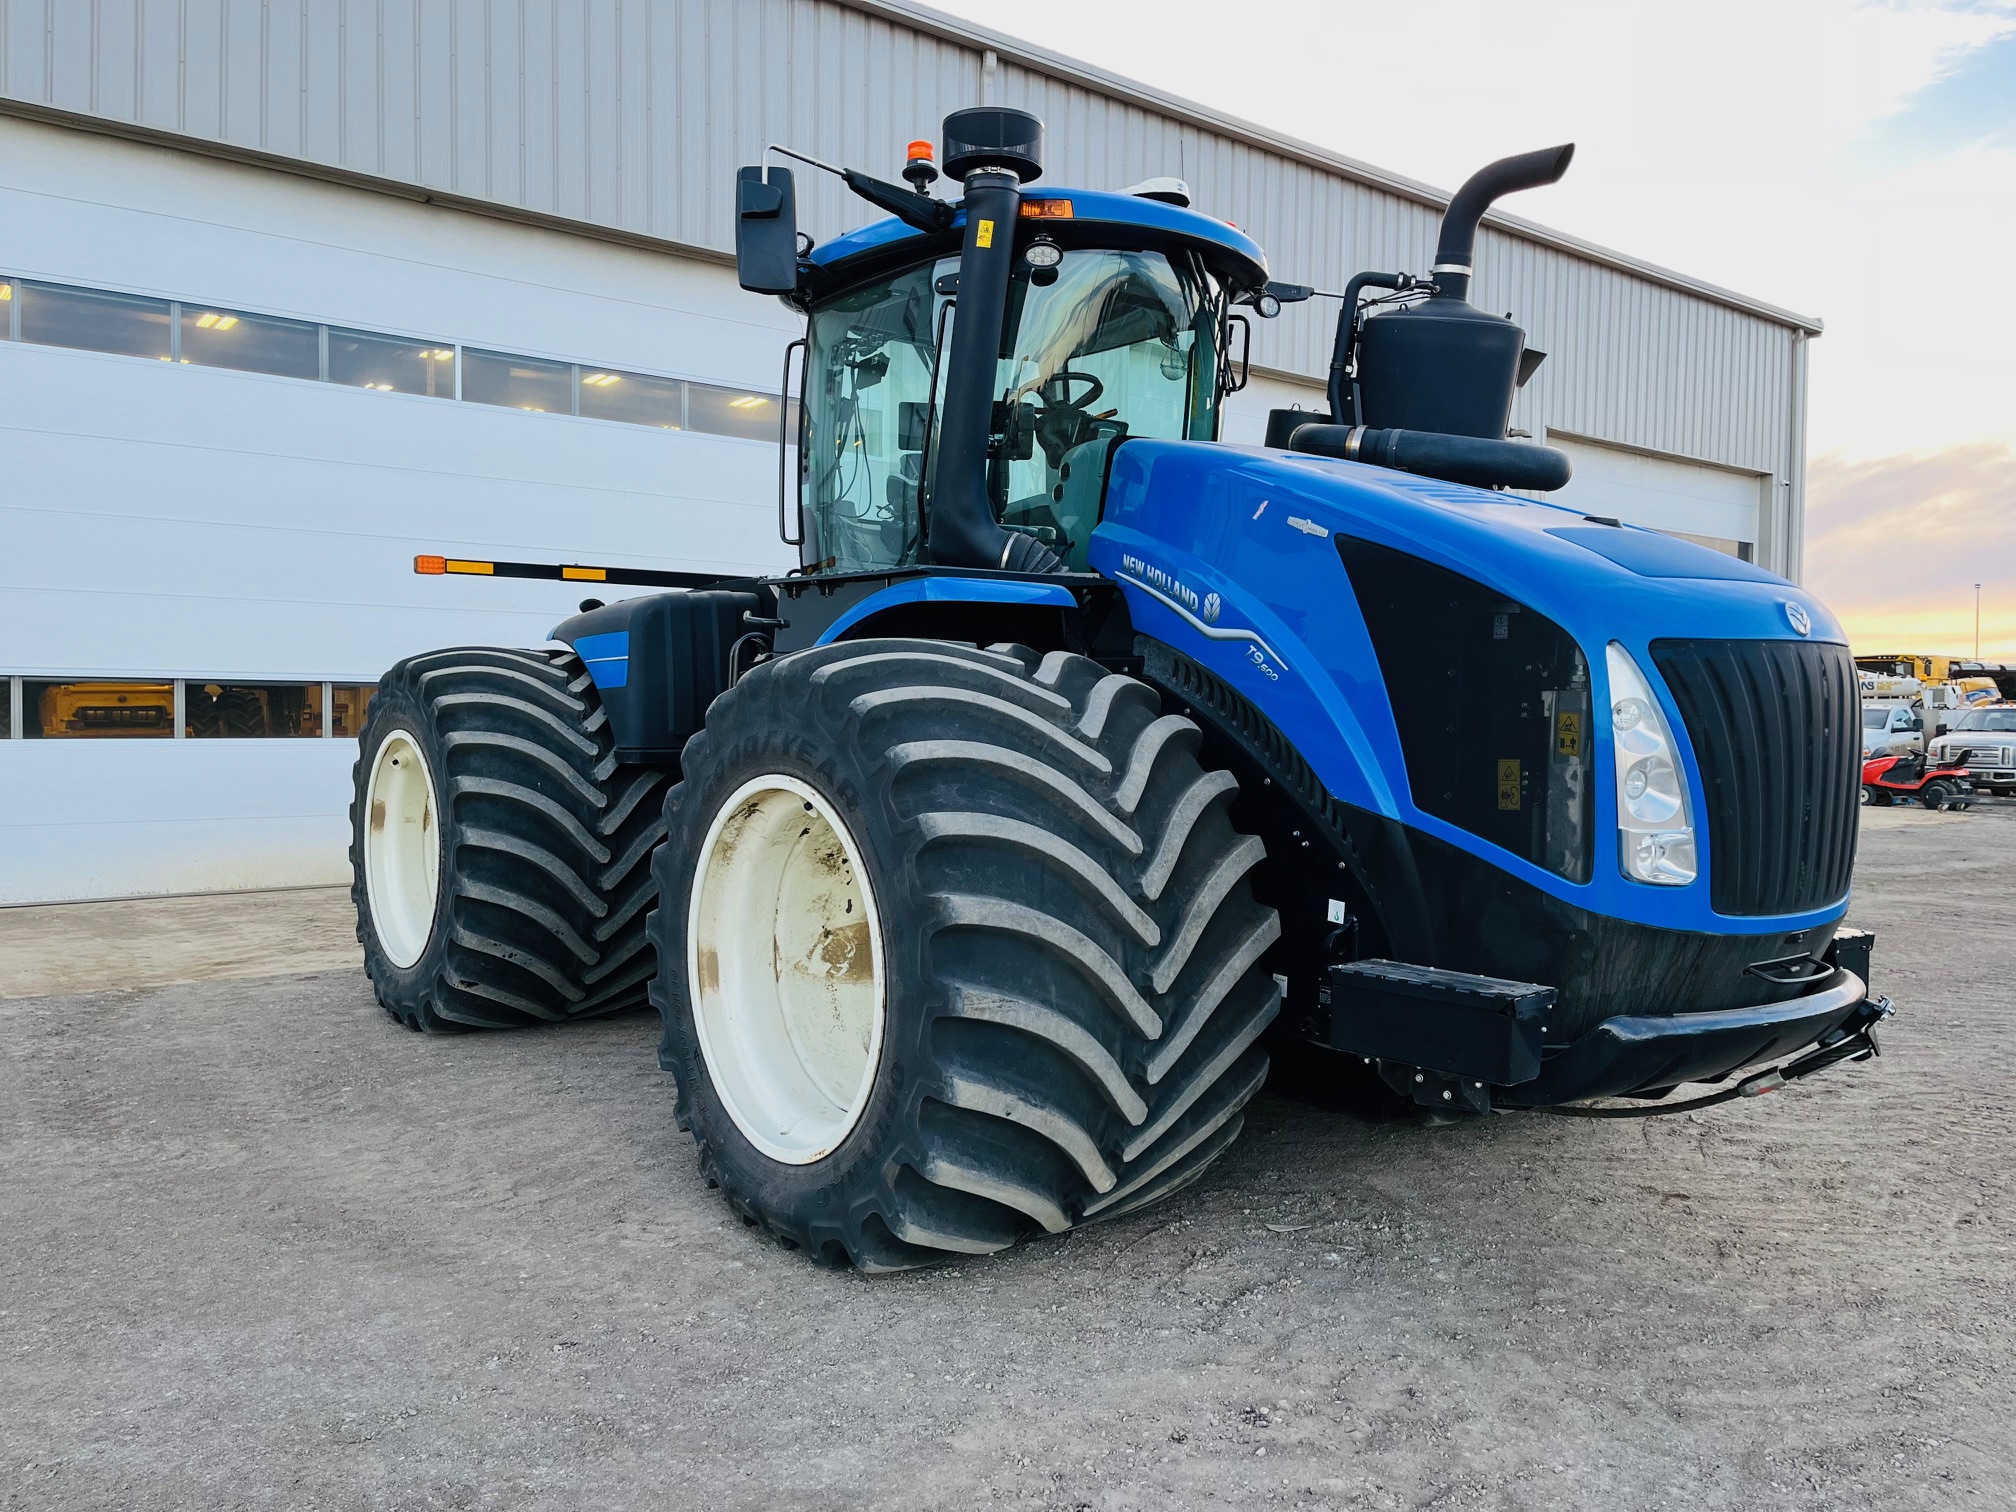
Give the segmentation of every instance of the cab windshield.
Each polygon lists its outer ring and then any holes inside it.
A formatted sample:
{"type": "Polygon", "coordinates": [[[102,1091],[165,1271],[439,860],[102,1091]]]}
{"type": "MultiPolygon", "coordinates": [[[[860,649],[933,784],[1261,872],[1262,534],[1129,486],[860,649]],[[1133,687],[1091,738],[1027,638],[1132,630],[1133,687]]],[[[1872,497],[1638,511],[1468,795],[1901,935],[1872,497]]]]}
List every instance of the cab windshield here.
{"type": "MultiPolygon", "coordinates": [[[[1113,448],[1124,438],[1213,439],[1221,394],[1221,294],[1199,264],[1153,251],[1070,250],[1050,269],[1015,261],[997,373],[987,480],[998,520],[1040,538],[1074,570],[1083,570],[1113,448]]],[[[915,564],[923,553],[935,421],[957,300],[937,291],[958,260],[943,259],[846,292],[814,310],[810,322],[801,471],[805,566],[814,571],[868,570],[915,564]]]]}
{"type": "Polygon", "coordinates": [[[2016,732],[2016,707],[2010,708],[1978,709],[1965,714],[1953,728],[1957,731],[1968,732],[1994,732],[2009,733],[2016,732]]]}

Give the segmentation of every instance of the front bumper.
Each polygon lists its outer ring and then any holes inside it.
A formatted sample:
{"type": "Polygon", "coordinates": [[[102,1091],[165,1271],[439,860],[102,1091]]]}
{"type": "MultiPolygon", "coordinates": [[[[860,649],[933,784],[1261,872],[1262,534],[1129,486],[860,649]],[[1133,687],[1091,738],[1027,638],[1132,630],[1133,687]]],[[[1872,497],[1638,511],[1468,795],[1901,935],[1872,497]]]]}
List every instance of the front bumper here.
{"type": "MultiPolygon", "coordinates": [[[[1660,1100],[1681,1084],[1725,1082],[1742,1070],[1778,1062],[1776,1071],[1759,1071],[1706,1100],[1715,1101],[1766,1090],[1840,1062],[1877,1054],[1872,1028],[1893,1011],[1888,999],[1872,998],[1866,985],[1875,936],[1859,928],[1839,928],[1821,956],[1798,955],[1752,964],[1745,973],[1774,989],[1774,1001],[1654,1014],[1614,1013],[1556,1040],[1546,1032],[1562,1019],[1553,987],[1379,960],[1364,960],[1329,968],[1330,1044],[1363,1057],[1394,1090],[1429,1108],[1453,1112],[1558,1107],[1617,1096],[1642,1099],[1645,1112],[1664,1111],[1660,1100]]],[[[1608,1110],[1589,1116],[1633,1116],[1608,1110]]]]}
{"type": "Polygon", "coordinates": [[[1538,1078],[1514,1086],[1495,1089],[1494,1102],[1501,1106],[1543,1106],[1668,1089],[1683,1083],[1713,1082],[1747,1066],[1778,1059],[1815,1043],[1864,1014],[1870,997],[1862,977],[1839,967],[1800,997],[1752,1008],[1675,1014],[1668,1016],[1618,1016],[1603,1020],[1570,1045],[1544,1059],[1538,1078]]]}

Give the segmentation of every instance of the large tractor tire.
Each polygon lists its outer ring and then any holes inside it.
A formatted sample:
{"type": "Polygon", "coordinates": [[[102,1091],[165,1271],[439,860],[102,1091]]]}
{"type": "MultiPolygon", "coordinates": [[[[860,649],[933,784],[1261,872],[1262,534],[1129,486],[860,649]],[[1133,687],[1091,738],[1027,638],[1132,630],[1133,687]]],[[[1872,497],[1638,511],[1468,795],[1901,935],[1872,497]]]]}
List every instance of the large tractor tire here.
{"type": "Polygon", "coordinates": [[[368,976],[385,1011],[415,1030],[521,1026],[611,1013],[643,1004],[654,965],[645,922],[657,894],[648,861],[663,835],[664,770],[617,765],[606,714],[582,664],[572,653],[461,647],[403,660],[382,678],[361,735],[352,809],[353,895],[368,976]]]}
{"type": "Polygon", "coordinates": [[[703,1173],[746,1219],[824,1262],[893,1270],[1006,1247],[1022,1237],[1131,1211],[1185,1187],[1232,1142],[1268,1067],[1257,1040],[1279,1008],[1279,989],[1260,961],[1281,930],[1275,912],[1256,903],[1247,878],[1265,850],[1227,817],[1235,779],[1200,767],[1196,726],[1163,710],[1150,687],[1073,654],[881,639],[805,651],[756,668],[712,706],[667,803],[667,840],[655,863],[662,900],[651,927],[662,968],[651,993],[666,1023],[660,1062],[677,1078],[678,1122],[696,1138],[703,1173]]]}

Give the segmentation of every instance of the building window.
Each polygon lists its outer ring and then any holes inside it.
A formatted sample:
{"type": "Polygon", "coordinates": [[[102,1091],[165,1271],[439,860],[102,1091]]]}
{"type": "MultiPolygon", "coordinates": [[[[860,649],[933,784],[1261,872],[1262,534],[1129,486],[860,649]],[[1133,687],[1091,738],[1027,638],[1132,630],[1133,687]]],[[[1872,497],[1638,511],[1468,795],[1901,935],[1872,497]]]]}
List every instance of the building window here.
{"type": "Polygon", "coordinates": [[[672,430],[687,429],[686,384],[679,380],[584,367],[581,372],[579,413],[583,416],[672,430]]]}
{"type": "Polygon", "coordinates": [[[310,380],[320,377],[320,328],[312,323],[183,304],[181,309],[179,354],[183,361],[209,366],[310,380]]]}
{"type": "Polygon", "coordinates": [[[573,414],[573,365],[522,356],[465,349],[461,394],[465,400],[535,412],[573,414]]]}
{"type": "Polygon", "coordinates": [[[19,339],[43,344],[167,360],[173,357],[172,311],[169,301],[58,285],[21,282],[13,285],[14,301],[19,301],[19,339]]]}
{"type": "Polygon", "coordinates": [[[376,689],[376,684],[358,685],[335,684],[332,690],[332,733],[335,738],[356,738],[360,732],[376,689]]]}
{"type": "Polygon", "coordinates": [[[688,385],[688,414],[691,429],[717,434],[755,440],[776,440],[778,432],[779,417],[776,396],[694,383],[688,385]]]}
{"type": "Polygon", "coordinates": [[[28,738],[174,737],[174,682],[63,682],[23,680],[24,735],[28,738]]]}
{"type": "MultiPolygon", "coordinates": [[[[777,439],[779,395],[550,359],[482,350],[458,350],[452,343],[350,329],[188,302],[183,303],[78,287],[0,278],[0,339],[9,339],[441,398],[452,398],[539,413],[576,415],[666,430],[688,430],[757,441],[777,439]]],[[[798,403],[791,400],[787,418],[795,423],[798,403]]]]}
{"type": "Polygon", "coordinates": [[[329,382],[351,386],[444,398],[455,398],[455,350],[451,344],[418,342],[414,340],[332,327],[327,331],[329,382]]]}
{"type": "Polygon", "coordinates": [[[226,684],[190,681],[185,686],[185,733],[188,738],[280,738],[319,737],[322,732],[322,684],[226,684]]]}

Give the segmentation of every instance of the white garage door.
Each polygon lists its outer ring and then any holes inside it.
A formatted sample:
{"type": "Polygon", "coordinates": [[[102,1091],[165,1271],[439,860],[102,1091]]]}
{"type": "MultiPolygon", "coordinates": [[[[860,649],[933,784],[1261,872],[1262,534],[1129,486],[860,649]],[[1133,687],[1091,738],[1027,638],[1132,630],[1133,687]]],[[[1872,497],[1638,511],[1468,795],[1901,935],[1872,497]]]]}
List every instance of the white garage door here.
{"type": "Polygon", "coordinates": [[[1710,546],[1749,558],[1759,537],[1759,514],[1765,480],[1755,474],[1640,454],[1550,432],[1547,441],[1570,457],[1574,475],[1568,487],[1548,497],[1588,512],[1611,516],[1625,522],[1694,538],[1710,546]]]}

